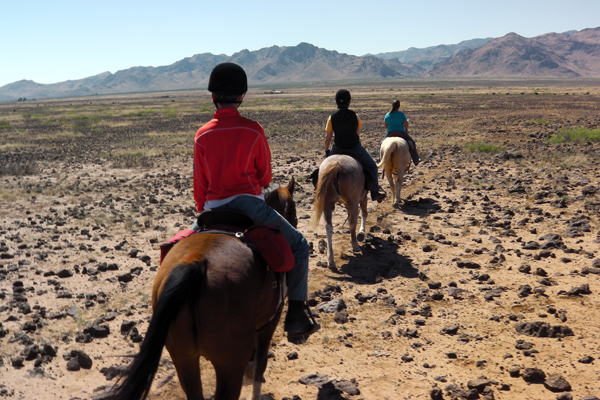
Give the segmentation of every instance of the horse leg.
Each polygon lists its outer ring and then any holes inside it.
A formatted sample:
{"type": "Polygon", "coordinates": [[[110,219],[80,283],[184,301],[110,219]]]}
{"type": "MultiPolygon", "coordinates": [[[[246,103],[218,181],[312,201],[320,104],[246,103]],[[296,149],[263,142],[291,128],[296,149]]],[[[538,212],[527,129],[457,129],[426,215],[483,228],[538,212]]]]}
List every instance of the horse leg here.
{"type": "Polygon", "coordinates": [[[214,400],[239,400],[243,382],[243,377],[248,363],[248,359],[244,362],[240,363],[235,363],[238,365],[227,364],[229,363],[221,364],[212,363],[215,369],[217,383],[214,400]]]}
{"type": "Polygon", "coordinates": [[[257,331],[256,338],[254,368],[255,370],[253,380],[253,391],[252,400],[260,400],[261,394],[261,388],[264,377],[264,373],[266,369],[268,360],[268,352],[272,337],[281,315],[281,308],[278,313],[274,318],[271,323],[257,331]]]}
{"type": "Polygon", "coordinates": [[[327,207],[323,213],[326,223],[327,248],[328,267],[335,268],[335,261],[334,257],[332,237],[333,237],[333,228],[332,219],[333,209],[327,207]]]}
{"type": "Polygon", "coordinates": [[[386,169],[386,174],[389,185],[392,198],[392,204],[396,203],[399,197],[395,196],[395,190],[393,172],[393,164],[392,166],[393,161],[394,160],[390,159],[389,163],[387,163],[385,167],[386,169]]]}
{"type": "Polygon", "coordinates": [[[171,354],[172,359],[175,367],[180,384],[185,393],[188,400],[204,400],[201,380],[199,358],[191,355],[178,357],[179,355],[174,356],[171,354]]]}
{"type": "Polygon", "coordinates": [[[333,234],[333,225],[328,223],[326,226],[327,246],[328,267],[333,268],[336,266],[335,263],[333,248],[332,238],[333,234]]]}
{"type": "Polygon", "coordinates": [[[403,178],[405,173],[404,169],[400,168],[397,172],[396,182],[395,187],[395,191],[396,201],[398,204],[401,200],[401,190],[403,183],[403,178]]]}
{"type": "Polygon", "coordinates": [[[363,198],[359,203],[361,211],[361,224],[359,232],[359,234],[361,234],[364,236],[366,228],[366,222],[368,214],[368,210],[367,206],[368,206],[367,196],[366,194],[363,198]]]}
{"type": "Polygon", "coordinates": [[[182,309],[177,318],[172,324],[166,341],[165,346],[169,353],[175,367],[180,384],[185,393],[188,400],[204,400],[201,380],[200,363],[200,353],[196,344],[196,340],[193,334],[195,327],[189,311],[189,307],[187,306],[182,309]]]}
{"type": "MultiPolygon", "coordinates": [[[[358,219],[358,204],[352,203],[347,205],[347,209],[349,225],[349,229],[350,231],[352,248],[353,252],[360,252],[361,250],[358,243],[356,232],[357,223],[358,219]]],[[[364,233],[363,227],[364,218],[361,224],[361,229],[360,233],[364,233]]]]}

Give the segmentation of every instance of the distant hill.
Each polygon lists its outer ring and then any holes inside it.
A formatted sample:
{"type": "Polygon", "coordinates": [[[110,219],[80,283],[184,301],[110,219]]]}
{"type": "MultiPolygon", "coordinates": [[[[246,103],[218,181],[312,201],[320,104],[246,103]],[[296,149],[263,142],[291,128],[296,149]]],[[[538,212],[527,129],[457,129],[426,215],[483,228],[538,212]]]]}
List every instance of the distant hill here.
{"type": "Polygon", "coordinates": [[[446,44],[424,48],[416,48],[412,47],[404,51],[391,52],[374,54],[374,56],[388,60],[397,59],[402,63],[418,66],[427,70],[434,65],[458,53],[463,50],[476,48],[482,46],[494,38],[486,38],[484,39],[475,39],[463,41],[457,44],[445,45],[446,44]]]}
{"type": "Polygon", "coordinates": [[[464,50],[453,56],[433,66],[425,75],[429,77],[543,77],[559,78],[600,77],[600,28],[594,28],[571,33],[550,33],[531,38],[525,38],[514,33],[510,33],[501,38],[494,39],[477,48],[464,50]]]}
{"type": "Polygon", "coordinates": [[[274,46],[255,51],[243,50],[230,56],[205,53],[182,59],[170,65],[157,67],[134,67],[113,73],[107,72],[83,79],[52,84],[39,84],[29,80],[23,80],[0,87],[0,101],[12,101],[22,98],[41,98],[158,91],[207,88],[209,73],[216,64],[228,61],[237,63],[244,67],[248,75],[250,85],[294,83],[352,80],[377,80],[410,77],[432,77],[441,78],[464,77],[548,77],[557,78],[600,77],[600,28],[562,33],[551,33],[527,39],[512,32],[501,38],[476,39],[464,41],[454,45],[444,45],[375,55],[355,56],[324,49],[305,43],[289,47],[274,46]]]}
{"type": "Polygon", "coordinates": [[[372,56],[360,57],[323,49],[307,43],[301,43],[297,46],[289,47],[275,46],[254,51],[244,50],[229,56],[206,53],[197,55],[178,61],[171,65],[158,67],[135,67],[113,73],[108,72],[89,78],[52,84],[40,84],[25,80],[13,83],[0,88],[0,100],[15,100],[19,98],[38,98],[155,91],[206,88],[211,70],[217,64],[223,62],[234,62],[244,67],[248,75],[250,85],[270,83],[294,83],[345,80],[360,80],[394,78],[409,76],[421,76],[424,70],[404,65],[397,60],[386,60],[372,56]]]}

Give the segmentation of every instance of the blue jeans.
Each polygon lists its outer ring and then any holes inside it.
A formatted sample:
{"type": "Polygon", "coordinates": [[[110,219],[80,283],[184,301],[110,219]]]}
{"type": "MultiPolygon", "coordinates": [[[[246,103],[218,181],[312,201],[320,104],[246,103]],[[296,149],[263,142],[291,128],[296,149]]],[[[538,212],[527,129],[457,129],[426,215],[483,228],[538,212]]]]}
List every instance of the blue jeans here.
{"type": "Polygon", "coordinates": [[[356,159],[362,166],[372,177],[372,181],[371,192],[377,193],[379,189],[378,180],[378,169],[377,165],[371,156],[360,143],[353,148],[349,149],[342,149],[334,144],[333,145],[329,155],[339,154],[343,154],[348,155],[356,159]]]}
{"type": "MultiPolygon", "coordinates": [[[[237,197],[224,205],[213,210],[222,210],[233,209],[244,213],[250,217],[256,225],[274,225],[278,226],[290,246],[295,259],[295,265],[287,274],[288,296],[289,300],[295,300],[306,301],[308,288],[307,282],[308,274],[309,246],[307,241],[302,234],[286,221],[283,217],[270,207],[262,200],[255,197],[242,195],[237,197]]],[[[196,221],[191,229],[199,229],[196,221]]]]}

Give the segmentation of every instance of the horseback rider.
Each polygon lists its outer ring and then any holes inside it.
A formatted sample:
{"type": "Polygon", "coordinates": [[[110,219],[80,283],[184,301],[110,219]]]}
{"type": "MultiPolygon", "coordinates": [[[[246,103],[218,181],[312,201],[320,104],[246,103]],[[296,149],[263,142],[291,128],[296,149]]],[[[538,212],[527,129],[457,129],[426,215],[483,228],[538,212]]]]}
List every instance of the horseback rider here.
{"type": "Polygon", "coordinates": [[[386,196],[385,192],[381,191],[378,182],[378,169],[374,160],[361,144],[359,136],[362,123],[360,119],[356,113],[348,108],[351,101],[351,96],[349,91],[345,89],[341,89],[336,92],[335,99],[338,110],[329,117],[326,126],[325,151],[326,157],[336,154],[344,154],[355,158],[370,175],[372,179],[371,194],[372,200],[380,203],[386,196]],[[333,136],[333,143],[331,150],[329,150],[331,142],[333,136]]]}
{"type": "Polygon", "coordinates": [[[386,114],[384,118],[384,124],[387,132],[382,141],[389,137],[399,137],[405,139],[409,145],[411,157],[415,166],[418,166],[421,160],[418,154],[415,141],[408,135],[408,120],[403,112],[399,111],[400,104],[400,100],[394,100],[391,111],[386,114]]]}
{"type": "MultiPolygon", "coordinates": [[[[261,188],[268,186],[272,178],[270,149],[263,128],[258,122],[242,117],[238,110],[247,91],[247,76],[242,67],[233,63],[221,63],[212,70],[209,80],[208,89],[212,94],[212,99],[217,109],[211,121],[200,127],[195,136],[193,165],[194,169],[194,197],[198,211],[208,210],[232,210],[239,211],[249,216],[256,225],[277,225],[290,246],[295,259],[294,268],[287,273],[288,295],[288,308],[284,324],[284,331],[296,335],[308,335],[318,330],[320,326],[314,319],[307,304],[309,245],[303,235],[293,227],[279,214],[265,203],[261,188]]],[[[198,229],[197,222],[192,229],[198,229]]]]}

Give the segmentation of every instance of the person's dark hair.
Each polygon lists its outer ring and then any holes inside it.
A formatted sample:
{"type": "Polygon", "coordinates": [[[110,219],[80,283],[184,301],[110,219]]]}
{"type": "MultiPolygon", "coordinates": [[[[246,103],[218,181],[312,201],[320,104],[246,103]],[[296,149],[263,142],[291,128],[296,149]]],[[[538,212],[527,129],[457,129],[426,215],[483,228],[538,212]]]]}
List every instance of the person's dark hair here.
{"type": "Polygon", "coordinates": [[[230,95],[215,93],[213,93],[213,98],[215,103],[224,104],[222,105],[231,104],[235,104],[240,103],[238,100],[239,95],[230,95]]]}
{"type": "Polygon", "coordinates": [[[351,96],[349,91],[345,89],[341,89],[339,90],[338,90],[335,96],[335,100],[338,107],[348,107],[350,103],[351,99],[351,96]]]}
{"type": "Polygon", "coordinates": [[[247,89],[247,77],[245,72],[242,67],[234,63],[221,63],[214,68],[211,73],[209,78],[208,89],[213,95],[215,103],[226,104],[241,103],[237,100],[240,95],[246,94],[247,89]]]}
{"type": "Polygon", "coordinates": [[[394,111],[398,111],[400,106],[400,102],[399,100],[395,100],[392,105],[392,108],[389,114],[393,113],[394,111]]]}

